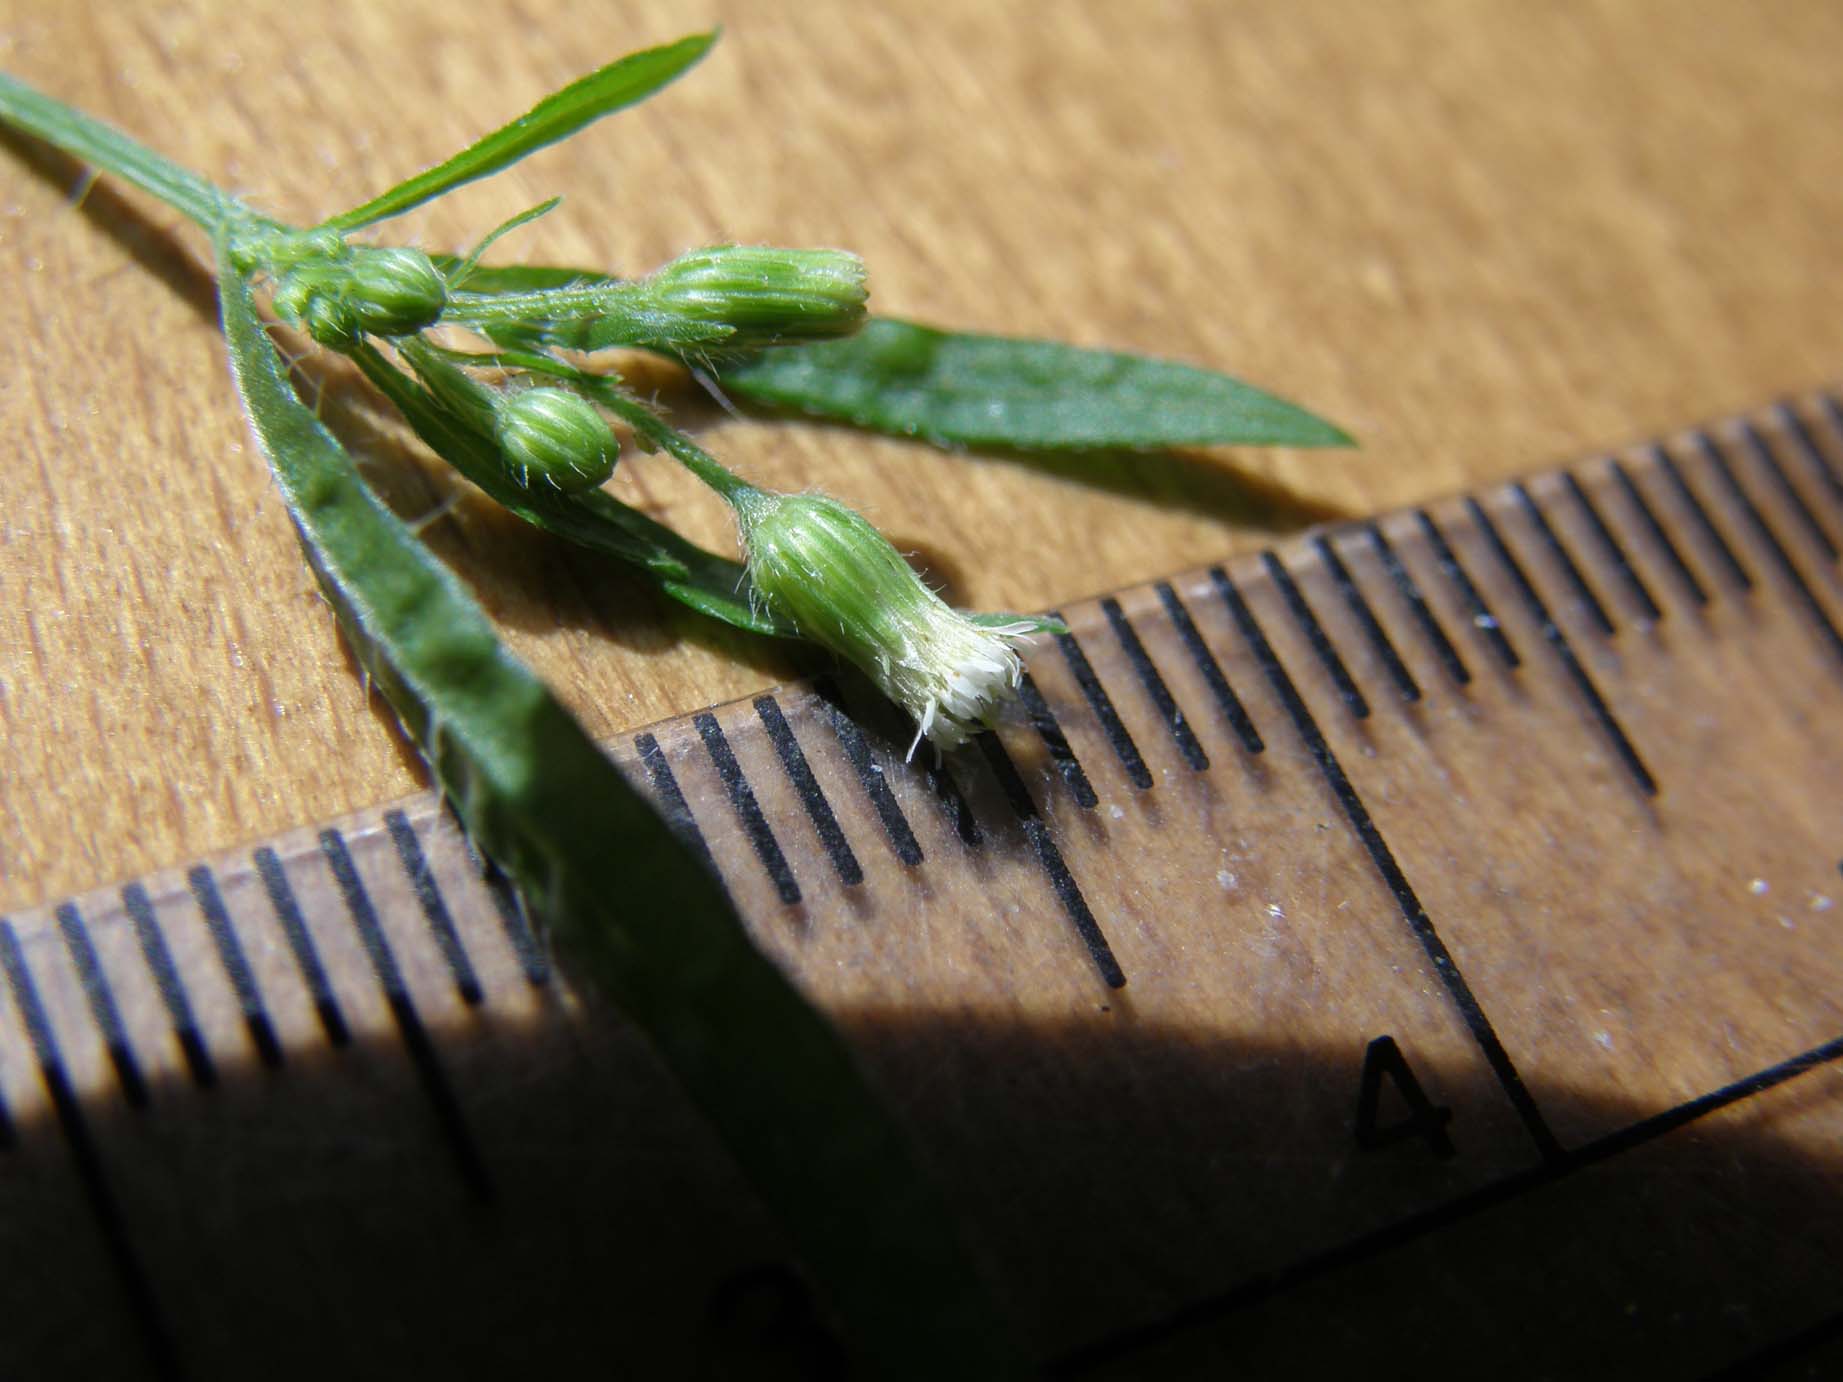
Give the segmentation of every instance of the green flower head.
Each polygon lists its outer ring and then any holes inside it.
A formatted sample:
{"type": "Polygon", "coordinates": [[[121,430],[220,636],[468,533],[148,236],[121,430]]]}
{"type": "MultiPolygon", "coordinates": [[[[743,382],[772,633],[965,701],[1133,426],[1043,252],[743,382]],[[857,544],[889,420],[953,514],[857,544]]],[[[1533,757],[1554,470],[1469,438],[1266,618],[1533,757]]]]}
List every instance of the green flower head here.
{"type": "Polygon", "coordinates": [[[1023,669],[1015,644],[1032,634],[1057,629],[1055,622],[1023,616],[969,614],[954,610],[929,589],[889,541],[866,519],[838,501],[819,495],[774,495],[751,489],[734,499],[755,596],[809,639],[852,661],[917,722],[910,755],[923,736],[942,748],[955,748],[989,723],[1018,690],[1023,669]]]}
{"type": "Polygon", "coordinates": [[[342,293],[350,302],[363,330],[381,336],[402,336],[435,323],[446,304],[446,284],[426,253],[409,247],[357,247],[354,252],[342,293]]]}
{"type": "Polygon", "coordinates": [[[865,321],[868,291],[864,263],[854,254],[838,250],[729,245],[695,250],[664,265],[646,280],[648,300],[655,308],[678,319],[730,327],[733,333],[723,340],[724,350],[747,349],[781,342],[834,337],[854,333],[865,321]]]}
{"type": "Polygon", "coordinates": [[[494,407],[494,433],[505,459],[525,489],[542,483],[564,492],[574,492],[604,484],[615,470],[619,444],[608,423],[591,402],[566,388],[534,387],[502,397],[494,407]]]}

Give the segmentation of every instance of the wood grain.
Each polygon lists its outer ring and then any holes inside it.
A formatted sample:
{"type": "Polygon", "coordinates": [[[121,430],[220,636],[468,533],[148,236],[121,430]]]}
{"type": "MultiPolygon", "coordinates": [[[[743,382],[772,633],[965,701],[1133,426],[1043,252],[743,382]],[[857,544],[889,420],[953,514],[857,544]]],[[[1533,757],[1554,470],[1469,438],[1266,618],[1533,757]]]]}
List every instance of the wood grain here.
{"type": "MultiPolygon", "coordinates": [[[[727,35],[707,65],[661,99],[399,227],[424,245],[447,248],[559,189],[566,207],[516,242],[519,254],[633,270],[713,239],[845,244],[866,255],[880,309],[957,325],[1156,352],[1228,369],[1327,413],[1363,439],[1355,454],[1229,453],[1037,462],[953,456],[793,423],[739,425],[663,380],[677,413],[742,470],[781,487],[823,486],[863,506],[969,604],[1040,606],[1193,565],[1330,513],[1374,512],[1827,380],[1843,357],[1843,279],[1834,272],[1834,227],[1842,222],[1843,10],[1821,3],[1103,5],[1001,8],[960,0],[873,7],[841,3],[550,5],[179,3],[153,10],[0,2],[0,64],[288,217],[307,219],[357,201],[606,58],[720,18],[727,35]]],[[[365,698],[310,585],[226,382],[199,241],[159,207],[99,186],[73,210],[74,166],[9,142],[0,223],[0,336],[11,349],[0,397],[0,906],[13,907],[406,793],[418,775],[365,698]]],[[[528,659],[603,733],[749,692],[790,672],[787,655],[668,611],[639,585],[465,503],[432,529],[528,659]]],[[[428,511],[446,494],[347,376],[326,376],[327,413],[408,511],[428,511]]],[[[706,541],[726,541],[722,514],[656,460],[624,464],[615,488],[706,541]]]]}
{"type": "MultiPolygon", "coordinates": [[[[1759,1377],[1776,1354],[1810,1377],[1831,1376],[1811,1346],[1838,1332],[1831,1264],[1843,1248],[1843,951],[1834,922],[1843,791],[1843,568],[1843,417],[1806,408],[1807,452],[1783,415],[1759,416],[1469,499],[1438,502],[1064,609],[1073,635],[1031,652],[1038,711],[940,762],[903,759],[909,731],[862,681],[789,686],[620,738],[613,753],[708,856],[756,942],[836,1021],[934,1175],[1026,1350],[1052,1378],[1383,1377],[1759,1377]]],[[[35,1268],[0,1276],[0,1375],[135,1377],[164,1337],[195,1377],[389,1375],[599,1374],[613,1345],[631,1376],[825,1377],[842,1347],[759,1203],[630,1024],[547,955],[428,793],[0,922],[0,997],[45,1015],[5,1049],[0,1254],[35,1268]],[[82,1109],[153,1305],[136,1318],[91,1234],[51,1062],[82,1109]]],[[[796,1102],[761,1135],[805,1127],[796,1102]]]]}

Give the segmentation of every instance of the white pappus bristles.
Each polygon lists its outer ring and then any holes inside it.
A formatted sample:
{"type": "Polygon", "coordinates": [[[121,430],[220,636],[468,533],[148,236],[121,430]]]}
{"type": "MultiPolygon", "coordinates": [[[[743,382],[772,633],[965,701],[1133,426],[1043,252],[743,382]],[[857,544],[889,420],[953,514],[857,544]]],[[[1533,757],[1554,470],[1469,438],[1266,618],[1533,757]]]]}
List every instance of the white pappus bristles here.
{"type": "Polygon", "coordinates": [[[1043,627],[1038,621],[1020,617],[1005,622],[955,611],[925,585],[894,547],[863,517],[839,502],[819,495],[774,495],[752,490],[735,501],[755,595],[808,638],[852,661],[917,722],[910,756],[923,737],[943,748],[957,747],[989,723],[1018,690],[1024,669],[1015,644],[1043,627]]]}

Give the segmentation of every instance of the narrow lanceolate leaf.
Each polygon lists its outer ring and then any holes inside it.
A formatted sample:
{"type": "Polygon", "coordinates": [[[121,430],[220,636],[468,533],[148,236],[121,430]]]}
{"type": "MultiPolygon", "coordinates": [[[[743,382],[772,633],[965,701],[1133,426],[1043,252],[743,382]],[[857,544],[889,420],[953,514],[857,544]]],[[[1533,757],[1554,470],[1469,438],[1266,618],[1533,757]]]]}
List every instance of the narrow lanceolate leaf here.
{"type": "Polygon", "coordinates": [[[347,232],[402,213],[466,183],[495,174],[537,150],[565,138],[598,119],[651,96],[701,59],[715,41],[715,32],[690,36],[674,43],[631,54],[557,91],[521,116],[438,165],[412,177],[362,205],[328,220],[325,225],[347,232]]]}
{"type": "MultiPolygon", "coordinates": [[[[442,272],[451,289],[462,288],[473,274],[481,257],[499,240],[516,230],[544,217],[559,206],[563,199],[559,194],[509,218],[491,231],[482,239],[465,259],[454,263],[452,268],[443,268],[442,272]]],[[[446,260],[452,260],[451,256],[441,256],[446,260]]]]}
{"type": "Polygon", "coordinates": [[[163,201],[209,231],[215,231],[224,221],[252,216],[246,208],[208,182],[110,126],[37,91],[14,78],[0,72],[0,119],[99,169],[116,176],[163,201]]]}
{"type": "Polygon", "coordinates": [[[771,1206],[844,1322],[871,1376],[997,1376],[1010,1368],[1007,1332],[982,1291],[940,1201],[834,1031],[751,944],[718,882],[701,868],[537,678],[501,647],[487,619],[454,578],[362,484],[352,460],[290,388],[245,282],[220,250],[221,309],[236,383],[321,585],[364,667],[390,698],[473,837],[517,882],[534,912],[586,977],[613,997],[648,1036],[771,1206]]]}
{"type": "Polygon", "coordinates": [[[1233,378],[1183,364],[1034,340],[948,332],[883,317],[841,340],[779,348],[720,370],[723,385],[741,398],[897,435],[919,437],[939,445],[993,446],[1034,451],[1219,444],[1312,447],[1351,445],[1351,438],[1333,424],[1233,378]]]}

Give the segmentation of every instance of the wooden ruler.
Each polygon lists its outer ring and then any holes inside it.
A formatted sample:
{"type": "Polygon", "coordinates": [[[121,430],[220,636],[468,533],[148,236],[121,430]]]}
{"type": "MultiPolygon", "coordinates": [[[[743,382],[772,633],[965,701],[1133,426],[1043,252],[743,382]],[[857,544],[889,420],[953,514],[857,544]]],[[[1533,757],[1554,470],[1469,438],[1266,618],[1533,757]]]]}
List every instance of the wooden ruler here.
{"type": "MultiPolygon", "coordinates": [[[[760,943],[842,1024],[939,1175],[1045,1370],[1061,1375],[1681,1376],[1842,1366],[1843,1107],[1843,412],[1822,395],[1478,496],[1309,535],[1274,552],[1066,608],[1071,635],[1040,645],[1012,721],[941,763],[901,760],[909,730],[857,686],[794,687],[655,727],[614,752],[719,871],[760,943]]],[[[0,1376],[456,1375],[829,1376],[841,1355],[771,1225],[620,1016],[558,976],[504,883],[486,875],[426,797],[1,922],[0,1376]]]]}

